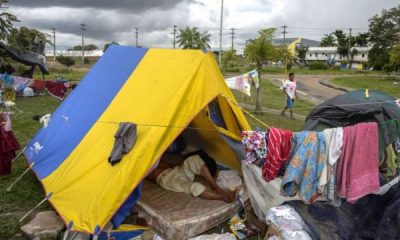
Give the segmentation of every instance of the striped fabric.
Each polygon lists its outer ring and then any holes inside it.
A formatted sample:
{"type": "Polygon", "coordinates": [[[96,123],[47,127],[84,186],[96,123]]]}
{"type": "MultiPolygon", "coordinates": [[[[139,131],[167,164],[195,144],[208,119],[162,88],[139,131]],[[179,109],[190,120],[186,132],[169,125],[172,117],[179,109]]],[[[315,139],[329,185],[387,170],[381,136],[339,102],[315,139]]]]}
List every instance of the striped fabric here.
{"type": "Polygon", "coordinates": [[[269,181],[274,180],[277,176],[280,170],[288,159],[290,154],[292,133],[291,131],[281,129],[277,128],[269,128],[268,152],[267,159],[264,163],[262,169],[262,174],[264,179],[269,182],[269,181]]]}

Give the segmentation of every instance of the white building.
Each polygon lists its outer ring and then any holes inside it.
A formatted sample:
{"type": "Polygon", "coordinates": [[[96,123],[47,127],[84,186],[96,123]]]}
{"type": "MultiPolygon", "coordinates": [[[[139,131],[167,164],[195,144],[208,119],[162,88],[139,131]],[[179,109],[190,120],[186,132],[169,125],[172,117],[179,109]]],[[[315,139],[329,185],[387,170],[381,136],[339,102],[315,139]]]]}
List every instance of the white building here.
{"type": "MultiPolygon", "coordinates": [[[[81,51],[63,50],[56,50],[56,56],[61,56],[78,57],[82,55],[82,53],[81,51]]],[[[91,51],[84,51],[84,56],[87,57],[100,57],[103,55],[103,51],[101,50],[95,50],[91,51]]],[[[52,50],[46,50],[45,52],[45,56],[48,57],[54,56],[54,51],[52,50]]]]}
{"type": "MultiPolygon", "coordinates": [[[[305,60],[308,61],[319,61],[340,62],[344,60],[348,60],[346,55],[342,55],[342,57],[337,51],[337,47],[309,47],[308,51],[307,52],[305,60]]],[[[368,60],[368,53],[370,49],[370,47],[355,47],[351,49],[351,52],[354,48],[357,52],[354,56],[353,58],[353,62],[356,63],[366,63],[368,60]]]]}

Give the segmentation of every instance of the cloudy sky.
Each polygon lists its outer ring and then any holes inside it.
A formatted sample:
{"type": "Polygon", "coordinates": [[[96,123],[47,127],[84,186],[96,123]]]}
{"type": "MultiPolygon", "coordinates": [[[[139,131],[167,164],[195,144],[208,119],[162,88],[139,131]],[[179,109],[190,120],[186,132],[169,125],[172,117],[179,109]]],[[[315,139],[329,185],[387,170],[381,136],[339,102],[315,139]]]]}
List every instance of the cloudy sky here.
{"type": "MultiPolygon", "coordinates": [[[[81,40],[80,24],[84,22],[87,26],[85,33],[86,44],[92,43],[102,47],[106,42],[115,41],[125,45],[135,45],[135,28],[139,28],[139,45],[150,47],[172,47],[172,30],[174,24],[181,28],[188,26],[196,26],[202,31],[208,31],[211,35],[211,48],[218,49],[219,43],[219,28],[221,0],[9,0],[7,11],[16,15],[22,21],[17,25],[37,28],[44,32],[49,33],[51,28],[57,28],[57,44],[60,48],[79,45],[81,40]]],[[[236,33],[234,43],[239,50],[243,48],[246,39],[254,37],[259,29],[267,27],[277,27],[276,37],[282,37],[280,26],[287,25],[288,37],[303,37],[318,40],[325,34],[337,29],[347,30],[351,27],[354,32],[364,32],[368,30],[368,19],[386,9],[396,6],[399,2],[395,0],[248,0],[224,0],[223,48],[229,48],[231,43],[229,32],[231,28],[235,28],[236,33]]]]}

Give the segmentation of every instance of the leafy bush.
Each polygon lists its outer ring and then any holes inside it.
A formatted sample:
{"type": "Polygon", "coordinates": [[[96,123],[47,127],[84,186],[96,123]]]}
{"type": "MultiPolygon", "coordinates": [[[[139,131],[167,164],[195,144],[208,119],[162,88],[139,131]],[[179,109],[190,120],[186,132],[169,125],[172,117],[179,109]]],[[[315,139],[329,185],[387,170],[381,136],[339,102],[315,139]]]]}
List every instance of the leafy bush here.
{"type": "Polygon", "coordinates": [[[329,65],[323,62],[312,62],[308,63],[308,68],[311,70],[325,70],[329,69],[329,65]]]}
{"type": "Polygon", "coordinates": [[[84,64],[89,64],[90,63],[90,59],[86,57],[84,57],[84,62],[83,60],[84,64]]]}
{"type": "Polygon", "coordinates": [[[58,56],[56,59],[59,63],[65,66],[69,67],[75,64],[75,60],[74,59],[70,57],[64,56],[60,55],[62,56],[58,56]]]}
{"type": "Polygon", "coordinates": [[[391,72],[395,71],[395,67],[391,64],[385,64],[383,67],[382,71],[383,69],[383,71],[388,73],[391,72]]]}

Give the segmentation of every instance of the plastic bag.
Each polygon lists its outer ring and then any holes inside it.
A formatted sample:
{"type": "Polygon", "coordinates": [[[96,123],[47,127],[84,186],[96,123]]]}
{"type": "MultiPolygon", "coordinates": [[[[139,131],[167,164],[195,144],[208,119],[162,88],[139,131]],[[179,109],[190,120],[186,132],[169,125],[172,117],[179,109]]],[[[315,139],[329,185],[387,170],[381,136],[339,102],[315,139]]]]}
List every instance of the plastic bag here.
{"type": "Polygon", "coordinates": [[[305,225],[301,217],[296,211],[294,208],[288,205],[283,205],[276,207],[272,208],[267,212],[266,216],[266,220],[267,224],[273,224],[281,231],[301,231],[305,225]]]}
{"type": "Polygon", "coordinates": [[[294,239],[299,240],[312,240],[312,239],[307,232],[303,231],[282,231],[282,233],[281,233],[284,240],[290,240],[294,239]]]}

